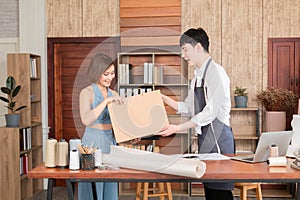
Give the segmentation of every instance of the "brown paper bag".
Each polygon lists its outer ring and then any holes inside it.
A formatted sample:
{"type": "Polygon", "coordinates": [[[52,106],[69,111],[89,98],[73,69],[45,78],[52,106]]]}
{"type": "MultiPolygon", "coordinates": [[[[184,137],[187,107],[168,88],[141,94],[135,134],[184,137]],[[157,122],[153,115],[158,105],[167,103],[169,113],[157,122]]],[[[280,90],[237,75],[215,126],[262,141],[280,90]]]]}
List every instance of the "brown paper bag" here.
{"type": "Polygon", "coordinates": [[[145,136],[149,136],[157,133],[169,124],[166,111],[163,103],[160,90],[150,92],[125,98],[125,104],[119,104],[115,102],[109,104],[108,107],[113,128],[115,136],[117,143],[128,141],[136,138],[140,138],[145,136]]]}

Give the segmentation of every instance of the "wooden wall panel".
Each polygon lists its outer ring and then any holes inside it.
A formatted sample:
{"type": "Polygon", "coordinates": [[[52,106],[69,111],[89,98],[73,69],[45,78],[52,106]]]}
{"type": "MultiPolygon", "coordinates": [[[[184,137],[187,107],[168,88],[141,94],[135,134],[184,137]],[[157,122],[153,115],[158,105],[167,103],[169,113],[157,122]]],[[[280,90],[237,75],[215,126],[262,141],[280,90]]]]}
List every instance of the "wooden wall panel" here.
{"type": "MultiPolygon", "coordinates": [[[[236,86],[246,87],[249,94],[248,101],[248,107],[256,107],[258,103],[257,102],[256,93],[260,90],[262,83],[262,48],[262,0],[239,1],[223,0],[222,5],[222,64],[226,70],[231,80],[231,91],[232,106],[235,106],[233,99],[234,99],[234,90],[236,86]]],[[[255,117],[246,112],[241,113],[232,113],[231,118],[231,124],[247,126],[255,125],[255,117]]],[[[244,143],[242,146],[243,148],[237,146],[239,150],[253,150],[253,145],[251,145],[251,140],[249,140],[250,144],[244,143]]]]}
{"type": "Polygon", "coordinates": [[[48,33],[47,36],[50,37],[81,37],[82,35],[82,0],[63,0],[65,1],[57,0],[47,0],[48,23],[47,25],[48,29],[48,33]]]}
{"type": "Polygon", "coordinates": [[[178,45],[175,36],[179,37],[181,33],[191,27],[203,27],[208,33],[210,37],[210,52],[213,58],[225,67],[231,79],[231,88],[233,97],[233,90],[236,85],[247,87],[249,94],[249,106],[261,106],[256,99],[256,93],[267,86],[267,68],[268,64],[267,53],[267,38],[272,37],[299,37],[300,29],[300,0],[271,0],[267,1],[259,0],[171,0],[167,1],[155,0],[142,1],[136,0],[112,0],[100,5],[97,0],[47,0],[48,10],[48,36],[59,37],[99,35],[105,34],[110,35],[121,33],[122,43],[122,51],[131,49],[133,44],[137,50],[158,45],[162,39],[170,45],[178,45]],[[116,15],[121,16],[118,23],[116,15]],[[102,21],[103,17],[110,22],[102,21]],[[102,17],[102,13],[107,14],[102,17]]]}
{"type": "Polygon", "coordinates": [[[119,0],[63,0],[65,1],[57,0],[47,0],[47,5],[48,21],[47,26],[48,32],[47,37],[74,37],[115,36],[119,36],[119,0]]]}
{"type": "Polygon", "coordinates": [[[84,0],[83,3],[83,37],[100,36],[118,36],[120,31],[119,20],[119,0],[84,0]]]}
{"type": "MultiPolygon", "coordinates": [[[[258,103],[256,95],[260,90],[267,87],[268,71],[268,46],[267,42],[269,37],[299,37],[300,31],[300,2],[296,0],[272,0],[268,1],[258,0],[250,0],[246,1],[240,0],[184,0],[182,3],[182,32],[191,27],[203,27],[209,33],[211,45],[210,50],[212,57],[224,66],[230,77],[231,81],[231,89],[233,98],[233,93],[234,87],[240,85],[248,88],[249,96],[248,105],[262,108],[262,105],[258,103]]],[[[245,119],[248,124],[249,119],[245,119]]],[[[232,97],[232,104],[234,104],[232,97]]]]}
{"type": "Polygon", "coordinates": [[[149,0],[145,1],[137,0],[120,0],[120,7],[145,7],[143,6],[147,5],[147,7],[161,7],[174,6],[178,6],[181,2],[181,0],[170,0],[166,1],[158,0],[149,0]]]}
{"type": "Polygon", "coordinates": [[[221,48],[222,42],[221,38],[222,28],[221,24],[222,20],[221,16],[222,10],[222,0],[182,0],[182,21],[181,25],[182,29],[182,32],[184,32],[190,28],[196,28],[200,27],[204,28],[209,36],[210,40],[210,53],[217,62],[221,63],[221,56],[222,50],[221,48]]]}
{"type": "Polygon", "coordinates": [[[143,1],[129,0],[120,0],[120,24],[121,46],[121,51],[129,51],[133,50],[137,51],[141,50],[145,48],[154,48],[158,49],[162,47],[172,48],[174,47],[173,51],[179,51],[179,44],[178,40],[180,35],[181,19],[181,1],[179,0],[162,1],[156,0],[143,1]]]}
{"type": "MultiPolygon", "coordinates": [[[[231,80],[231,88],[233,92],[236,86],[246,87],[249,94],[251,94],[248,99],[249,103],[248,106],[256,106],[257,104],[255,95],[260,88],[262,77],[261,71],[262,67],[262,15],[262,1],[258,0],[242,1],[222,0],[222,64],[226,70],[231,80]]],[[[232,91],[232,100],[234,95],[232,91]]]]}

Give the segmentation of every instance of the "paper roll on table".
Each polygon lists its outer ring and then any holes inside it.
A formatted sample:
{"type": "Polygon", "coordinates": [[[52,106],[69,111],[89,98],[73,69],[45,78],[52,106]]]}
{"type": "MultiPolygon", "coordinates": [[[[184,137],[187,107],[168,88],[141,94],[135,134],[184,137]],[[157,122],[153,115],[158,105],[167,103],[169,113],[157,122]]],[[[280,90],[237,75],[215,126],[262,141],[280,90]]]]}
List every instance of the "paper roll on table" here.
{"type": "Polygon", "coordinates": [[[280,156],[282,157],[269,157],[268,162],[269,166],[286,166],[287,164],[287,160],[285,156],[280,156]]]}
{"type": "Polygon", "coordinates": [[[118,146],[111,146],[111,152],[108,154],[103,154],[102,160],[104,164],[133,169],[155,172],[167,174],[177,175],[190,177],[197,178],[201,178],[204,174],[206,170],[206,164],[198,159],[190,159],[182,158],[181,155],[167,155],[129,148],[118,146]]]}

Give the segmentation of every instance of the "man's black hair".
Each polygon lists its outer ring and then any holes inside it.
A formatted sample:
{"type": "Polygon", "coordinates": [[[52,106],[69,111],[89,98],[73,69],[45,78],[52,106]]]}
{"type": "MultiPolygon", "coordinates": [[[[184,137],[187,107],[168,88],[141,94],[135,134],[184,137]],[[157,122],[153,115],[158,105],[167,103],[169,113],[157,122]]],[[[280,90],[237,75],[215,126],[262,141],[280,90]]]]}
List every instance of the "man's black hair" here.
{"type": "Polygon", "coordinates": [[[182,46],[187,43],[192,44],[190,45],[194,46],[198,43],[200,43],[207,52],[209,52],[209,38],[207,34],[204,29],[200,28],[196,29],[195,28],[191,28],[184,33],[183,34],[180,39],[180,46],[182,46]]]}

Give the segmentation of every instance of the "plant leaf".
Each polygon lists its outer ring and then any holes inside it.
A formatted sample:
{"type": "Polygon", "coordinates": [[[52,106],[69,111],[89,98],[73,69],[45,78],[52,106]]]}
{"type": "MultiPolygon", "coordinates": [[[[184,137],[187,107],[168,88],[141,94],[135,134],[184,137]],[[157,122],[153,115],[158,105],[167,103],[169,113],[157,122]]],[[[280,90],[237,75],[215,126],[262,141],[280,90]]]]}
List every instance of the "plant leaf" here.
{"type": "Polygon", "coordinates": [[[20,109],[26,108],[26,105],[22,106],[16,109],[15,111],[22,110],[20,109]]]}
{"type": "Polygon", "coordinates": [[[19,92],[21,88],[21,86],[19,85],[13,90],[12,97],[15,97],[19,92]]]}
{"type": "Polygon", "coordinates": [[[15,79],[11,76],[9,76],[6,81],[6,85],[8,89],[13,90],[14,90],[16,83],[15,79]]]}
{"type": "Polygon", "coordinates": [[[9,100],[6,98],[1,96],[0,99],[1,100],[7,103],[9,103],[9,100]]]}
{"type": "Polygon", "coordinates": [[[11,94],[11,90],[6,87],[1,87],[1,91],[6,94],[10,95],[11,94]]]}

